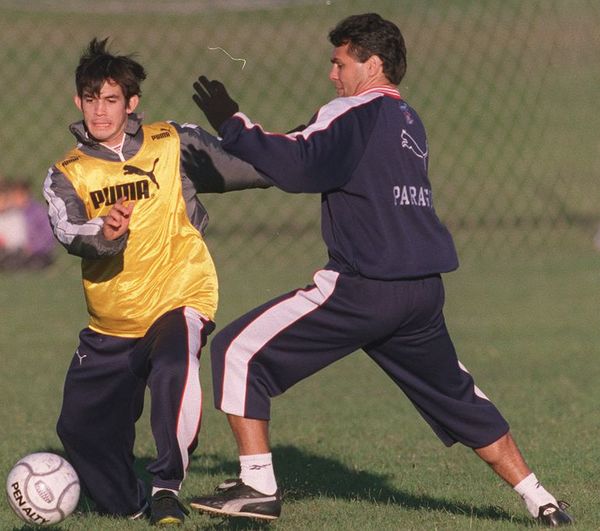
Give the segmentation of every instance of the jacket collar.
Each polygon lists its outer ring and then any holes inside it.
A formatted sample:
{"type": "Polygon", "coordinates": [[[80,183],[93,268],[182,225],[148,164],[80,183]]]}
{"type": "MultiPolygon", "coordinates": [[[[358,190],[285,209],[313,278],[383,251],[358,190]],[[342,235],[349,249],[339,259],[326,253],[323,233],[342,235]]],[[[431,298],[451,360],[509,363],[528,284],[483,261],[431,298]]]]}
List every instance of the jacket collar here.
{"type": "Polygon", "coordinates": [[[399,91],[396,87],[391,86],[387,85],[385,86],[378,86],[369,88],[358,94],[360,96],[370,93],[374,92],[381,93],[385,95],[389,96],[395,99],[401,99],[401,95],[399,91]]]}

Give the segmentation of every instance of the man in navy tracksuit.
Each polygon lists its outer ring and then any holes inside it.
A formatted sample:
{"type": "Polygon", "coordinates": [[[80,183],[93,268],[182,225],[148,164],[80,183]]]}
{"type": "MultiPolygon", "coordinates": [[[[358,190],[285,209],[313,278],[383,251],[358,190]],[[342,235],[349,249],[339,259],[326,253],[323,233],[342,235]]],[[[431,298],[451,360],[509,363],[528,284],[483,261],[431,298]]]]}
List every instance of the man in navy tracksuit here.
{"type": "Polygon", "coordinates": [[[268,438],[270,399],[326,366],[362,348],[405,393],[445,445],[461,442],[472,449],[522,496],[531,515],[550,527],[572,522],[561,503],[542,487],[523,459],[510,434],[508,424],[458,360],[443,318],[444,292],[441,275],[459,267],[452,238],[437,216],[427,172],[428,146],[424,127],[417,113],[402,99],[397,87],[406,72],[406,49],[399,28],[374,13],[347,17],[328,35],[333,47],[330,76],[339,97],[322,107],[306,127],[287,134],[269,134],[242,114],[221,83],[200,76],[194,99],[223,139],[223,149],[248,162],[272,180],[273,184],[287,192],[322,193],[322,232],[330,261],[315,274],[312,286],[285,294],[255,309],[230,324],[215,337],[211,347],[216,406],[227,414],[240,453],[241,477],[221,484],[214,495],[200,497],[190,502],[193,508],[211,513],[272,519],[280,515],[281,500],[274,474],[268,438]]]}

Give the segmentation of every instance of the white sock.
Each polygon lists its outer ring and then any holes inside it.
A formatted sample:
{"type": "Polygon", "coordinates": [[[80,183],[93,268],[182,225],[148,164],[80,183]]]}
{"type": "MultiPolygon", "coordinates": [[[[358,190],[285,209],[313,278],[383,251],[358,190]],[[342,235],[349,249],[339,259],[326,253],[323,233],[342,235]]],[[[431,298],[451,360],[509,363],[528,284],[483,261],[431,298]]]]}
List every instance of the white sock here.
{"type": "Polygon", "coordinates": [[[535,474],[531,473],[514,487],[514,490],[521,496],[525,503],[528,510],[533,517],[538,517],[539,509],[542,506],[551,503],[558,507],[557,500],[548,492],[545,489],[536,478],[535,474]]]}
{"type": "Polygon", "coordinates": [[[169,489],[161,487],[157,487],[153,486],[152,489],[152,496],[157,492],[160,490],[168,490],[172,492],[178,497],[179,491],[174,489],[169,489]]]}
{"type": "Polygon", "coordinates": [[[266,495],[273,495],[277,490],[277,486],[272,463],[272,453],[265,454],[245,455],[240,456],[240,477],[245,484],[266,495]]]}

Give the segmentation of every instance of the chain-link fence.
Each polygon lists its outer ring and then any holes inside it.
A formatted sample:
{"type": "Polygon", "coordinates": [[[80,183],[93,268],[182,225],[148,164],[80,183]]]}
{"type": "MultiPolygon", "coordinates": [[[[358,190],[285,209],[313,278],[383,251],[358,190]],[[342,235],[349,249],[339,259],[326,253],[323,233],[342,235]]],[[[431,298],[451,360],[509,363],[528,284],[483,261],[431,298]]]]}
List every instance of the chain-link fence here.
{"type": "MultiPolygon", "coordinates": [[[[335,95],[328,79],[330,46],[325,35],[341,18],[354,13],[375,11],[399,24],[407,42],[409,68],[400,92],[419,112],[429,132],[430,170],[438,214],[453,232],[463,258],[471,253],[500,256],[523,252],[532,253],[572,245],[590,245],[599,220],[600,118],[596,103],[600,74],[600,4],[595,0],[193,0],[103,0],[0,0],[0,67],[5,85],[0,100],[0,173],[9,179],[26,178],[39,189],[47,168],[73,144],[66,125],[80,118],[72,102],[74,69],[81,52],[92,37],[111,37],[111,49],[123,53],[135,52],[149,73],[140,107],[148,120],[163,119],[198,123],[211,130],[191,100],[191,84],[200,73],[223,80],[246,114],[270,130],[285,131],[307,120],[317,108],[335,95]]],[[[221,268],[254,262],[290,267],[319,266],[325,261],[319,226],[319,197],[265,190],[204,197],[212,219],[208,237],[221,268]]]]}

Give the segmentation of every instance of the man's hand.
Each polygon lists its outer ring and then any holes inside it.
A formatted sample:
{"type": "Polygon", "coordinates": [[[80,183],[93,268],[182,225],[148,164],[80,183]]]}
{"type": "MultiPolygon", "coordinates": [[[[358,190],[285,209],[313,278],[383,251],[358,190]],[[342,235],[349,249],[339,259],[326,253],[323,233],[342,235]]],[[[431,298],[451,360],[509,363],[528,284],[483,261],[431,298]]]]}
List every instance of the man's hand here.
{"type": "Polygon", "coordinates": [[[120,197],[105,217],[104,219],[103,234],[106,239],[111,241],[116,239],[123,235],[128,229],[132,213],[134,206],[134,202],[128,205],[124,205],[125,197],[120,197]]]}
{"type": "Polygon", "coordinates": [[[192,97],[194,101],[203,112],[211,125],[218,132],[222,124],[229,118],[239,111],[239,106],[228,94],[226,89],[222,83],[216,80],[209,81],[205,76],[200,76],[193,86],[196,92],[192,97]]]}

